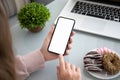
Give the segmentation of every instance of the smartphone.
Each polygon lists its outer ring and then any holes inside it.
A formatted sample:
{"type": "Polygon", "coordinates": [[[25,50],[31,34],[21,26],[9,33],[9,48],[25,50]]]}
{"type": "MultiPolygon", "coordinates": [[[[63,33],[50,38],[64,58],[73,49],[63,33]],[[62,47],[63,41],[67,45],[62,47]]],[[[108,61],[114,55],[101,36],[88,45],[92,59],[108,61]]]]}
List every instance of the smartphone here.
{"type": "Polygon", "coordinates": [[[48,46],[48,51],[56,54],[60,54],[64,55],[69,41],[73,28],[75,24],[75,20],[73,19],[68,18],[64,17],[59,17],[57,20],[54,31],[52,35],[52,37],[48,46]]]}

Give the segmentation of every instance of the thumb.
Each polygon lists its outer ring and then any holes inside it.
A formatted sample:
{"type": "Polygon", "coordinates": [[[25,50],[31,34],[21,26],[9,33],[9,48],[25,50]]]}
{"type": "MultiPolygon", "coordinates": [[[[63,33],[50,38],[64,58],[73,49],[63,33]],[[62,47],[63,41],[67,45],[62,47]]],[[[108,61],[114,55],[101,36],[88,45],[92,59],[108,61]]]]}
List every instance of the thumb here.
{"type": "Polygon", "coordinates": [[[57,68],[57,76],[58,80],[60,80],[60,70],[59,66],[55,67],[57,68]]]}
{"type": "Polygon", "coordinates": [[[51,38],[54,30],[54,28],[53,26],[49,32],[48,36],[51,38]]]}
{"type": "Polygon", "coordinates": [[[57,68],[57,73],[61,72],[60,71],[60,67],[59,66],[55,67],[57,68]]]}

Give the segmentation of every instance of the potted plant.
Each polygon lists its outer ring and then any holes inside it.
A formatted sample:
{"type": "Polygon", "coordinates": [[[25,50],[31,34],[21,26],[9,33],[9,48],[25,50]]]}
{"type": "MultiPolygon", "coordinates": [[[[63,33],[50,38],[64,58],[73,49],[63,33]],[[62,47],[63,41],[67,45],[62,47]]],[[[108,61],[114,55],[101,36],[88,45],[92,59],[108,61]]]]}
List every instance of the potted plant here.
{"type": "Polygon", "coordinates": [[[21,28],[26,28],[32,32],[37,32],[41,30],[42,30],[46,23],[49,19],[50,17],[50,13],[48,8],[42,4],[34,2],[27,4],[19,11],[21,12],[18,12],[18,17],[17,15],[21,28]]]}

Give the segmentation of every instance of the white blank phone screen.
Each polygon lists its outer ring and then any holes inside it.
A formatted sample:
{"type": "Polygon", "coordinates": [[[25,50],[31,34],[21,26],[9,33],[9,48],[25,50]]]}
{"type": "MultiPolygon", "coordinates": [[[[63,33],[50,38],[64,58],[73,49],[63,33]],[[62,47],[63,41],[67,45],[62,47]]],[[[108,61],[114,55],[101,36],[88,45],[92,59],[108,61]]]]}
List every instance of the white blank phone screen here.
{"type": "Polygon", "coordinates": [[[49,51],[51,51],[55,53],[62,54],[64,54],[68,41],[71,34],[71,31],[73,27],[74,21],[74,20],[63,18],[59,18],[59,21],[57,23],[53,36],[51,42],[49,46],[49,51]]]}

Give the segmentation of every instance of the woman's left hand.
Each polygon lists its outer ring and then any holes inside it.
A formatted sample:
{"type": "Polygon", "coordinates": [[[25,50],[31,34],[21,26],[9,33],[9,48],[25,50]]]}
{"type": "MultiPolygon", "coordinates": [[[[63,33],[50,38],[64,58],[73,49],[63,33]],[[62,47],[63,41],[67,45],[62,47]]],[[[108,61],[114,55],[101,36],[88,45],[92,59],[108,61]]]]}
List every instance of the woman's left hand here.
{"type": "MultiPolygon", "coordinates": [[[[44,57],[45,61],[53,60],[54,59],[58,58],[58,55],[48,52],[48,50],[47,49],[51,38],[54,30],[54,28],[53,26],[45,39],[41,49],[40,49],[44,57]]],[[[75,33],[76,32],[72,32],[72,34],[70,38],[69,43],[67,47],[67,49],[65,55],[68,55],[70,50],[72,46],[71,47],[72,42],[72,38],[75,33]]]]}

